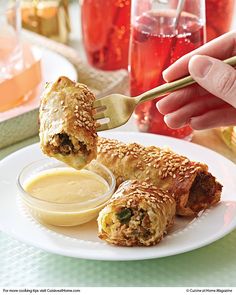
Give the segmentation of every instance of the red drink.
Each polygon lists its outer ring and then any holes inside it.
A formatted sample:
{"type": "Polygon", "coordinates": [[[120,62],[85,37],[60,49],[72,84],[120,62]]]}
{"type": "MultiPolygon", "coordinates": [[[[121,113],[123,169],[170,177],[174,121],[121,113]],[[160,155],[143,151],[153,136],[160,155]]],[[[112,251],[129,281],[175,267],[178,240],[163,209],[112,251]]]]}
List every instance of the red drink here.
{"type": "Polygon", "coordinates": [[[206,0],[206,21],[207,37],[207,41],[209,41],[229,31],[230,29],[234,13],[234,10],[235,0],[206,0]]]}
{"type": "Polygon", "coordinates": [[[89,63],[95,67],[104,70],[114,70],[123,68],[127,69],[128,63],[128,52],[130,32],[130,0],[84,0],[82,6],[82,24],[83,40],[85,49],[89,63]]]}
{"type": "MultiPolygon", "coordinates": [[[[170,11],[165,13],[149,12],[145,13],[139,17],[137,19],[133,26],[131,33],[130,75],[131,96],[135,96],[164,83],[162,76],[162,71],[182,56],[203,44],[204,36],[204,31],[203,27],[198,21],[198,19],[191,14],[183,13],[179,21],[178,34],[172,33],[175,31],[173,27],[174,19],[170,11]]],[[[166,135],[180,138],[184,138],[191,134],[192,130],[189,126],[176,130],[171,129],[164,123],[163,116],[158,111],[156,107],[156,103],[160,98],[144,103],[138,106],[135,112],[138,126],[141,131],[166,135]]]]}

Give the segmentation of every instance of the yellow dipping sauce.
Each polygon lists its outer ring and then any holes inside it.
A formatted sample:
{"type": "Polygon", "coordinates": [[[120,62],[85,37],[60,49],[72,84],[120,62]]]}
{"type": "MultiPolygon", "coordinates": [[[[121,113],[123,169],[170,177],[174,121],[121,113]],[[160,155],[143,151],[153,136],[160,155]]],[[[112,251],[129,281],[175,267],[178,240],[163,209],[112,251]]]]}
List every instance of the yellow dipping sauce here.
{"type": "Polygon", "coordinates": [[[107,192],[110,189],[107,183],[102,177],[91,171],[85,170],[76,170],[69,168],[56,168],[44,172],[37,175],[28,182],[24,187],[25,191],[36,198],[50,202],[59,203],[79,203],[95,199],[107,192]]]}
{"type": "Polygon", "coordinates": [[[66,168],[55,168],[41,172],[29,179],[24,185],[25,191],[34,198],[32,199],[24,199],[25,203],[33,216],[44,223],[60,226],[73,226],[87,222],[94,218],[96,218],[99,212],[105,205],[110,196],[106,196],[106,199],[99,198],[109,191],[109,185],[101,176],[91,171],[85,169],[81,170],[77,170],[65,167],[66,168]]]}

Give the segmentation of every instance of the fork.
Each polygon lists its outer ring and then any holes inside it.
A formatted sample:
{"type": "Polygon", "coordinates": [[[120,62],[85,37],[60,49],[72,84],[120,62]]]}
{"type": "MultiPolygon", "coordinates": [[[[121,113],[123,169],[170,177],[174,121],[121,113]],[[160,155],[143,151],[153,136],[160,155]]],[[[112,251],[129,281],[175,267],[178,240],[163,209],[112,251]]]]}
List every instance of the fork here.
{"type": "MultiPolygon", "coordinates": [[[[169,83],[166,83],[150,90],[141,94],[141,95],[134,97],[130,97],[120,94],[111,94],[102,98],[95,100],[93,105],[94,111],[94,119],[97,120],[97,131],[102,131],[115,128],[120,126],[126,123],[130,118],[136,106],[144,102],[154,99],[163,95],[196,83],[191,76],[188,76],[169,83]],[[103,123],[101,122],[106,121],[103,123]]],[[[230,58],[223,61],[232,66],[236,66],[236,56],[230,58]]]]}

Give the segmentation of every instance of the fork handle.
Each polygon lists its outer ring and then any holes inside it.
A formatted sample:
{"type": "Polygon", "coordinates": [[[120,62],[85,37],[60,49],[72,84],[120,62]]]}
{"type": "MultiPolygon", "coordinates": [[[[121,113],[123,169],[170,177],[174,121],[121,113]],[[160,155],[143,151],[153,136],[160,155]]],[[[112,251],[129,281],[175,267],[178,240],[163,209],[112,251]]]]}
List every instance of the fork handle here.
{"type": "MultiPolygon", "coordinates": [[[[154,99],[163,95],[174,91],[196,83],[196,81],[190,76],[188,76],[169,83],[166,83],[143,93],[135,98],[137,103],[138,104],[154,99]]],[[[226,63],[232,66],[236,66],[236,56],[234,56],[223,61],[226,63]]]]}

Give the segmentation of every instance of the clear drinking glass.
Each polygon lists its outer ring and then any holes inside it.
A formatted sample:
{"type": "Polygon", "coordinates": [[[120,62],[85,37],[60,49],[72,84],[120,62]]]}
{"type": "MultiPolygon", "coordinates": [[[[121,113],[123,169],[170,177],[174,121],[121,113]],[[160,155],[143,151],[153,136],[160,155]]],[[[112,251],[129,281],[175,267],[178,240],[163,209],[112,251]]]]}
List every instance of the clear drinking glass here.
{"type": "Polygon", "coordinates": [[[81,19],[83,42],[88,61],[94,67],[104,70],[108,70],[127,69],[128,65],[128,55],[130,31],[130,6],[131,0],[80,0],[81,6],[81,19]]]}
{"type": "Polygon", "coordinates": [[[5,0],[0,0],[0,81],[5,80],[11,78],[15,74],[22,69],[23,66],[22,49],[20,41],[21,19],[20,14],[20,0],[11,1],[5,0]]]}
{"type": "MultiPolygon", "coordinates": [[[[202,45],[205,39],[205,0],[185,0],[179,19],[177,16],[177,7],[180,2],[176,0],[133,0],[131,12],[131,36],[129,60],[130,88],[131,95],[135,96],[141,93],[164,83],[162,76],[163,70],[176,61],[180,57],[202,45]]],[[[157,111],[156,104],[159,98],[152,101],[144,103],[137,107],[135,112],[137,124],[140,131],[166,135],[181,138],[190,139],[192,131],[188,125],[178,130],[170,129],[165,123],[162,115],[157,111]]]]}

